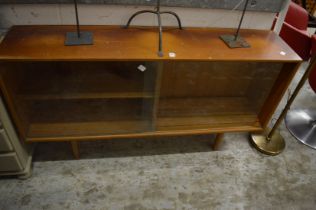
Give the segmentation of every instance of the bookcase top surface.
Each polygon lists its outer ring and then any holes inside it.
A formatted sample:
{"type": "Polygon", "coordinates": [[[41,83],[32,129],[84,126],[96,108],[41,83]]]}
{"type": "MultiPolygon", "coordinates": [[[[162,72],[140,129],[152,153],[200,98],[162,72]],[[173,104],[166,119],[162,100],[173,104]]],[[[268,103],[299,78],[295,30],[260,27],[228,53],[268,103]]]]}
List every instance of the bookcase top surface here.
{"type": "Polygon", "coordinates": [[[145,27],[133,27],[128,29],[124,29],[119,26],[82,26],[82,31],[89,31],[93,32],[94,38],[94,45],[68,46],[64,46],[66,32],[73,32],[76,30],[74,26],[14,26],[9,31],[0,46],[0,61],[10,61],[14,60],[21,61],[107,61],[124,60],[131,61],[135,60],[152,61],[166,60],[209,61],[241,61],[300,62],[301,58],[277,35],[271,31],[249,30],[241,30],[241,35],[252,46],[248,48],[229,49],[226,45],[218,36],[225,34],[234,34],[235,30],[231,29],[188,28],[181,30],[173,28],[164,28],[163,35],[163,47],[164,57],[158,57],[157,53],[158,49],[158,32],[157,28],[145,27]]]}

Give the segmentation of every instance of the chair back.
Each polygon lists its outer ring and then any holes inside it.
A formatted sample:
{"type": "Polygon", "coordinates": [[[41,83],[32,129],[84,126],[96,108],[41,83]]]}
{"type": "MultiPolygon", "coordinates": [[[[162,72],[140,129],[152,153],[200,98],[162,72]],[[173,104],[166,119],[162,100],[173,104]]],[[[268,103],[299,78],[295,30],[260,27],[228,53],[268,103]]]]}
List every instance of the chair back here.
{"type": "Polygon", "coordinates": [[[314,69],[313,69],[309,76],[309,82],[311,87],[314,91],[316,94],[316,68],[314,69]]]}
{"type": "Polygon", "coordinates": [[[285,18],[285,22],[296,28],[300,30],[307,30],[308,25],[308,21],[309,15],[307,11],[305,9],[293,2],[291,2],[286,16],[285,18]]]}

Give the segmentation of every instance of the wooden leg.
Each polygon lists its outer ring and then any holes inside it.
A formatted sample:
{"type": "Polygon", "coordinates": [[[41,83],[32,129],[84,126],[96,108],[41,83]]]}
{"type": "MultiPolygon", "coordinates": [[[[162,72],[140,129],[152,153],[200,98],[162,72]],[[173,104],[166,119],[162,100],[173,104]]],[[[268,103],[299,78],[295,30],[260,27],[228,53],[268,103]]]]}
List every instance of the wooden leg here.
{"type": "Polygon", "coordinates": [[[220,134],[217,134],[214,142],[213,147],[212,145],[213,150],[218,150],[219,147],[223,140],[223,138],[224,134],[222,133],[218,133],[220,134]]]}
{"type": "Polygon", "coordinates": [[[76,141],[71,141],[70,144],[71,142],[71,146],[74,158],[79,159],[80,158],[79,147],[79,143],[76,141]]]}

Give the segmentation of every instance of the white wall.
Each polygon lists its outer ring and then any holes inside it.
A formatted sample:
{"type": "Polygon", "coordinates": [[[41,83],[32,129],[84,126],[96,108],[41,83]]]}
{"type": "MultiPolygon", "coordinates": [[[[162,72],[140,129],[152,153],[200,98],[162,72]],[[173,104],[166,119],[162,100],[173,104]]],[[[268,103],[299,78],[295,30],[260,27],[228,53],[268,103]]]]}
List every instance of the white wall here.
{"type": "MultiPolygon", "coordinates": [[[[15,4],[10,5],[0,5],[0,29],[6,29],[13,25],[44,24],[74,24],[74,10],[73,5],[63,4],[15,4]]],[[[178,13],[182,20],[184,26],[199,27],[213,27],[236,28],[241,16],[241,11],[230,10],[208,9],[186,8],[173,7],[171,8],[163,8],[163,10],[171,10],[178,13]]],[[[138,6],[101,5],[79,5],[80,17],[81,24],[102,25],[121,25],[125,24],[129,17],[135,12],[142,9],[152,9],[152,7],[138,6]]],[[[244,21],[243,28],[262,29],[270,29],[276,13],[256,12],[247,12],[244,21]]],[[[139,25],[153,25],[157,23],[154,15],[146,14],[136,18],[134,24],[139,25]]],[[[175,19],[168,15],[164,15],[163,20],[163,24],[167,26],[177,25],[175,19]]]]}

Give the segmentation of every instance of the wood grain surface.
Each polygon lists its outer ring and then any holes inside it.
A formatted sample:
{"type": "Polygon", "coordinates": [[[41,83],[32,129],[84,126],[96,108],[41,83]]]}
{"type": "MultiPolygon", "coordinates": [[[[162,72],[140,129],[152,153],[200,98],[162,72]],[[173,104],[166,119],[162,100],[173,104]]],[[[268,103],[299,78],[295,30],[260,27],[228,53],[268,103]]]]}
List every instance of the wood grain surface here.
{"type": "MultiPolygon", "coordinates": [[[[234,29],[217,29],[193,28],[182,30],[168,28],[164,31],[163,42],[165,56],[161,58],[157,56],[158,34],[155,28],[132,28],[127,30],[117,26],[86,26],[82,29],[94,32],[94,45],[86,46],[64,46],[66,32],[75,30],[74,26],[15,26],[9,32],[0,46],[0,87],[21,138],[29,142],[36,141],[70,141],[93,140],[115,138],[216,133],[220,134],[228,132],[254,131],[258,132],[265,128],[302,61],[277,35],[270,31],[242,30],[241,35],[251,44],[251,48],[241,49],[229,49],[219,37],[223,34],[234,34],[234,29]],[[138,69],[139,65],[145,65],[147,69],[144,73],[138,69]],[[176,53],[174,58],[169,58],[169,52],[176,53]]],[[[78,155],[76,143],[72,143],[74,154],[78,155]]]]}
{"type": "Polygon", "coordinates": [[[0,60],[17,60],[34,61],[38,60],[45,61],[79,61],[86,60],[90,61],[141,60],[165,60],[216,61],[261,61],[259,62],[270,61],[295,62],[301,61],[300,57],[279,37],[273,31],[246,30],[242,30],[241,34],[250,44],[252,48],[240,49],[229,49],[219,37],[221,35],[234,33],[234,29],[216,29],[186,28],[182,30],[168,28],[164,30],[163,37],[163,49],[165,56],[161,58],[157,56],[158,44],[158,34],[157,29],[144,27],[138,28],[123,29],[119,26],[83,26],[81,30],[94,32],[94,45],[82,46],[64,46],[66,32],[75,31],[75,26],[13,26],[0,46],[0,60]],[[168,57],[170,52],[175,53],[176,57],[172,58],[168,57]]]}

